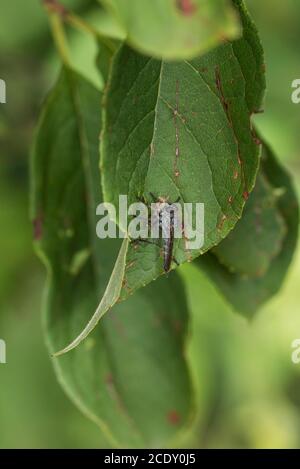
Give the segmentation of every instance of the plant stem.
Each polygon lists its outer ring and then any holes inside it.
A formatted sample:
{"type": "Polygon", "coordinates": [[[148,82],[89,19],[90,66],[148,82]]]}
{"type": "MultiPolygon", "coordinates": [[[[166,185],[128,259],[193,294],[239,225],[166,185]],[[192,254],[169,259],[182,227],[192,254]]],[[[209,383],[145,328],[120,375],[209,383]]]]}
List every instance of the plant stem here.
{"type": "Polygon", "coordinates": [[[100,32],[91,25],[86,22],[81,18],[75,14],[71,12],[67,12],[65,16],[65,21],[72,26],[77,29],[91,35],[97,40],[105,45],[112,52],[114,52],[116,48],[114,42],[100,33],[100,32]]]}
{"type": "MultiPolygon", "coordinates": [[[[60,23],[65,22],[72,26],[78,30],[82,31],[91,35],[98,41],[104,44],[111,52],[115,52],[116,47],[113,41],[103,35],[96,29],[91,25],[87,23],[80,17],[68,10],[57,0],[42,0],[45,7],[50,17],[57,18],[60,20],[60,23]]],[[[59,50],[61,51],[62,42],[66,43],[66,41],[61,41],[62,31],[59,32],[58,29],[63,30],[62,25],[58,26],[57,24],[52,24],[52,29],[56,32],[52,34],[56,40],[57,46],[59,43],[59,50]]],[[[64,55],[63,54],[64,61],[68,57],[68,53],[66,57],[67,47],[63,45],[64,55]]],[[[53,23],[58,23],[58,20],[53,20],[53,23]]]]}
{"type": "Polygon", "coordinates": [[[62,60],[65,65],[70,66],[69,51],[68,47],[65,33],[62,20],[58,14],[54,12],[49,12],[49,20],[53,36],[57,49],[62,60]]]}

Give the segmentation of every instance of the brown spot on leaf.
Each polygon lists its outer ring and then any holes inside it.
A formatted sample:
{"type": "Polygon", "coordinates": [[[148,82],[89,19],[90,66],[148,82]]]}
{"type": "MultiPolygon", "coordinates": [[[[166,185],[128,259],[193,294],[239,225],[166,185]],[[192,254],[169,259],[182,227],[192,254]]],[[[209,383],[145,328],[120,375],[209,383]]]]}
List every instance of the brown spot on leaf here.
{"type": "Polygon", "coordinates": [[[168,412],[167,417],[168,422],[172,425],[178,425],[181,419],[179,413],[175,410],[170,410],[172,411],[168,412]]]}
{"type": "Polygon", "coordinates": [[[180,333],[182,330],[182,322],[179,320],[175,320],[173,323],[174,329],[176,333],[180,333]]]}
{"type": "MultiPolygon", "coordinates": [[[[241,155],[241,151],[240,142],[238,137],[236,131],[232,118],[230,108],[231,101],[227,100],[223,89],[221,75],[220,68],[218,65],[215,69],[215,78],[216,86],[219,92],[220,96],[220,100],[223,107],[229,124],[233,131],[234,138],[237,146],[237,151],[238,163],[241,168],[241,177],[243,182],[244,188],[246,185],[246,180],[244,170],[244,166],[243,161],[241,155]]],[[[237,179],[238,175],[235,172],[234,179],[237,179]]]]}
{"type": "Polygon", "coordinates": [[[217,228],[219,229],[217,230],[222,230],[225,222],[227,220],[227,216],[224,214],[222,214],[222,216],[217,228]]]}
{"type": "Polygon", "coordinates": [[[43,0],[44,6],[51,12],[53,12],[61,16],[62,18],[67,16],[68,14],[68,12],[66,8],[56,0],[43,0]]]}
{"type": "Polygon", "coordinates": [[[127,279],[124,277],[122,281],[122,287],[128,294],[132,293],[132,289],[128,286],[127,279]]]}
{"type": "Polygon", "coordinates": [[[179,82],[177,79],[176,84],[176,95],[175,93],[176,99],[176,105],[173,114],[174,118],[175,138],[175,152],[174,169],[174,173],[177,178],[179,176],[178,165],[178,160],[180,156],[179,139],[178,117],[179,111],[179,82]]]}
{"type": "Polygon", "coordinates": [[[248,200],[249,196],[249,192],[248,191],[244,191],[243,196],[244,199],[247,200],[248,200]]]}
{"type": "Polygon", "coordinates": [[[105,382],[110,385],[113,384],[113,375],[110,373],[108,373],[105,377],[105,382]]]}
{"type": "Polygon", "coordinates": [[[135,265],[135,262],[133,261],[129,262],[131,263],[126,264],[125,269],[128,270],[135,265]]]}
{"type": "Polygon", "coordinates": [[[254,143],[258,146],[262,145],[262,141],[260,140],[256,134],[254,129],[252,129],[252,136],[254,143]]]}
{"type": "Polygon", "coordinates": [[[41,215],[34,219],[33,222],[33,236],[36,241],[40,240],[42,236],[43,222],[42,216],[41,215]]]}
{"type": "Polygon", "coordinates": [[[183,15],[188,16],[192,15],[196,12],[197,8],[195,4],[194,4],[192,0],[176,0],[176,3],[177,7],[183,15]]]}

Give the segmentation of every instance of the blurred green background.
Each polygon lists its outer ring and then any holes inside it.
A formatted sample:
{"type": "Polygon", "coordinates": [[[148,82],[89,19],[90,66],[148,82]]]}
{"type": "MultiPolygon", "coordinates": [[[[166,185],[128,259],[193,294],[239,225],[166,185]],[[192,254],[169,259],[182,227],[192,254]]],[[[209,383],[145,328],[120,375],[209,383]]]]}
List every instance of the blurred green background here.
{"type": "MultiPolygon", "coordinates": [[[[45,273],[32,250],[32,231],[28,214],[28,163],[29,149],[42,100],[55,78],[59,66],[50,35],[46,16],[38,0],[4,0],[1,4],[0,27],[0,77],[7,82],[7,105],[0,105],[0,201],[0,244],[2,252],[0,266],[0,337],[7,342],[7,365],[0,365],[0,448],[71,448],[100,447],[109,445],[95,425],[87,420],[69,401],[57,383],[43,340],[41,321],[41,303],[45,273]]],[[[300,249],[280,294],[263,308],[250,324],[233,313],[213,287],[191,264],[180,269],[185,280],[192,311],[190,342],[188,353],[197,383],[199,411],[197,426],[190,436],[190,445],[196,447],[216,447],[283,448],[300,447],[300,366],[291,362],[291,342],[300,336],[299,284],[300,280],[300,249]]],[[[265,137],[294,176],[298,194],[300,187],[300,152],[298,142],[300,107],[291,102],[291,82],[300,76],[299,44],[300,40],[300,9],[298,0],[248,0],[247,4],[260,31],[266,54],[268,90],[264,114],[257,116],[256,122],[265,137]]],[[[88,38],[73,32],[69,37],[75,65],[97,85],[101,86],[92,59],[96,53],[95,44],[88,38]]],[[[64,0],[64,4],[69,6],[103,29],[114,28],[92,0],[64,0]]]]}

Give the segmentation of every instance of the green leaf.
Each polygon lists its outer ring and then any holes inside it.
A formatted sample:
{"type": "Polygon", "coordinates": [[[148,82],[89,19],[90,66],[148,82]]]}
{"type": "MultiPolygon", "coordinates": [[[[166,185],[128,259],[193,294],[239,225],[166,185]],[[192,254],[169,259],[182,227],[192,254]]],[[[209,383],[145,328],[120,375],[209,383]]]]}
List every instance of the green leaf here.
{"type": "MultiPolygon", "coordinates": [[[[180,196],[182,202],[200,202],[205,204],[205,239],[203,249],[186,251],[184,239],[176,240],[174,258],[180,263],[191,260],[219,243],[232,229],[241,215],[245,201],[253,187],[258,166],[259,149],[252,130],[250,116],[260,105],[264,90],[263,57],[257,33],[244,8],[239,6],[244,29],[243,38],[237,42],[220,47],[206,56],[191,62],[169,64],[140,56],[126,46],[122,47],[114,59],[112,75],[107,86],[105,124],[102,140],[102,173],[105,198],[118,208],[119,194],[127,194],[129,203],[138,200],[139,195],[152,193],[166,197],[171,201],[180,196]],[[243,56],[251,51],[253,55],[252,72],[247,74],[249,82],[245,79],[243,56]],[[183,94],[179,93],[180,83],[184,83],[183,94]],[[182,115],[181,107],[187,111],[182,115]],[[185,107],[190,103],[191,109],[185,107]]],[[[62,354],[77,346],[93,329],[104,314],[118,301],[125,300],[139,288],[146,285],[164,272],[159,247],[152,244],[140,245],[131,242],[120,254],[112,278],[96,311],[78,335],[57,354],[62,354]]]]}
{"type": "MultiPolygon", "coordinates": [[[[104,196],[105,200],[119,207],[119,194],[127,194],[129,204],[138,200],[142,194],[150,204],[150,193],[167,198],[173,203],[180,195],[181,202],[203,203],[205,207],[205,239],[203,249],[186,252],[184,240],[179,240],[174,250],[174,256],[179,263],[189,261],[218,244],[232,229],[241,216],[245,202],[253,188],[259,163],[260,148],[252,130],[251,115],[260,108],[265,86],[263,53],[256,30],[241,2],[235,2],[243,24],[243,36],[239,41],[228,42],[204,56],[194,60],[175,63],[164,62],[142,56],[126,46],[122,47],[114,58],[105,100],[104,125],[101,150],[101,161],[104,196]]],[[[152,245],[137,246],[130,244],[128,252],[125,282],[127,289],[122,289],[121,298],[126,298],[132,292],[156,278],[163,272],[159,248],[152,245]]]]}
{"type": "Polygon", "coordinates": [[[249,277],[258,277],[264,275],[268,269],[272,260],[278,255],[282,248],[282,244],[286,234],[286,227],[285,222],[277,207],[277,197],[276,193],[266,179],[263,174],[259,174],[254,191],[246,205],[242,218],[228,237],[212,250],[221,264],[225,266],[229,271],[247,275],[249,277]]]}
{"type": "Polygon", "coordinates": [[[230,0],[174,0],[105,0],[101,1],[107,8],[116,17],[126,33],[128,43],[141,52],[158,58],[171,59],[185,59],[192,58],[205,52],[223,41],[236,37],[239,33],[239,24],[230,0]]]}
{"type": "MultiPolygon", "coordinates": [[[[48,269],[48,283],[45,301],[44,321],[50,353],[56,352],[78,335],[88,321],[105,290],[120,244],[119,240],[108,239],[99,241],[96,236],[96,205],[101,202],[98,163],[98,142],[100,127],[100,94],[95,88],[76,73],[68,69],[63,69],[61,76],[45,105],[36,137],[32,163],[32,213],[35,229],[35,242],[37,250],[48,269]]],[[[115,306],[110,314],[105,317],[92,336],[72,352],[54,360],[56,373],[63,387],[74,403],[110,437],[114,445],[129,446],[149,446],[173,444],[183,429],[190,421],[192,409],[190,377],[184,355],[187,324],[187,308],[183,286],[175,273],[168,280],[162,279],[140,291],[126,302],[115,306]]]]}
{"type": "MultiPolygon", "coordinates": [[[[226,240],[218,246],[218,255],[226,256],[226,263],[237,263],[236,258],[240,256],[240,270],[249,270],[249,258],[245,258],[246,267],[242,267],[242,260],[248,247],[252,254],[258,256],[254,242],[258,242],[266,247],[269,242],[268,264],[263,258],[265,273],[254,276],[250,267],[250,274],[246,275],[239,272],[231,272],[226,266],[221,264],[215,255],[209,253],[196,261],[200,269],[204,270],[234,308],[237,311],[248,317],[252,316],[263,304],[279,291],[288,270],[296,248],[298,234],[299,214],[297,198],[289,176],[284,169],[276,160],[270,148],[264,143],[262,161],[261,176],[268,182],[270,199],[274,198],[275,192],[277,213],[272,210],[264,216],[270,217],[273,211],[273,222],[269,219],[262,222],[270,227],[260,234],[260,241],[255,234],[249,247],[249,239],[239,236],[249,228],[248,222],[255,214],[248,213],[260,207],[264,212],[265,196],[259,202],[258,197],[262,195],[260,191],[252,194],[256,204],[251,203],[246,206],[245,214],[237,226],[232,235],[235,242],[235,250],[234,255],[231,247],[228,251],[228,244],[226,240]],[[278,233],[279,224],[281,235],[285,233],[284,238],[280,241],[281,249],[277,253],[279,237],[278,233]],[[272,225],[277,232],[270,233],[270,229],[272,225]],[[284,233],[282,227],[283,220],[285,227],[284,233]],[[232,254],[234,259],[230,258],[232,254]]],[[[256,262],[260,266],[263,260],[257,257],[256,262]]]]}
{"type": "MultiPolygon", "coordinates": [[[[98,69],[100,72],[103,79],[104,83],[106,83],[108,79],[109,71],[114,51],[111,46],[103,42],[98,41],[98,52],[96,60],[96,64],[98,69]]],[[[117,45],[116,48],[117,50],[117,45]]]]}
{"type": "MultiPolygon", "coordinates": [[[[99,321],[109,309],[113,307],[120,297],[126,266],[126,256],[128,248],[128,238],[123,242],[106,289],[100,302],[94,314],[80,334],[75,339],[75,340],[62,350],[55,353],[55,356],[63,355],[79,345],[90,333],[95,328],[99,321]]],[[[81,254],[83,251],[77,251],[81,254]]]]}

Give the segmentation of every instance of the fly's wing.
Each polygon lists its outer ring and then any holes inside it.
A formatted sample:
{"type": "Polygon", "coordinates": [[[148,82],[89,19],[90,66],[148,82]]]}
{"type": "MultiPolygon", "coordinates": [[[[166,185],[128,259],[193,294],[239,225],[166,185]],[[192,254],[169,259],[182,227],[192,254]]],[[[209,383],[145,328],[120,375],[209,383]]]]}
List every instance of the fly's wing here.
{"type": "Polygon", "coordinates": [[[161,224],[162,238],[165,239],[171,239],[171,236],[172,238],[174,233],[173,216],[173,212],[168,209],[169,208],[164,208],[164,209],[161,213],[161,224]]]}

